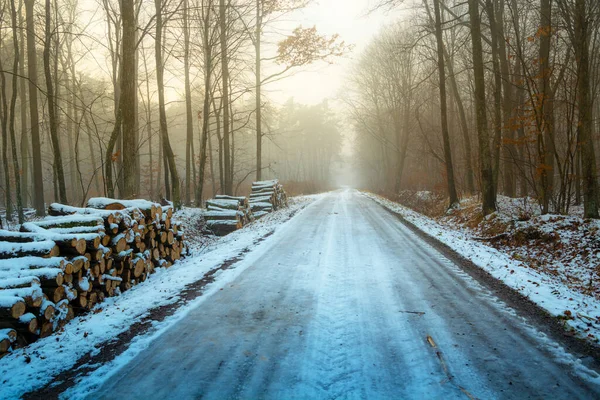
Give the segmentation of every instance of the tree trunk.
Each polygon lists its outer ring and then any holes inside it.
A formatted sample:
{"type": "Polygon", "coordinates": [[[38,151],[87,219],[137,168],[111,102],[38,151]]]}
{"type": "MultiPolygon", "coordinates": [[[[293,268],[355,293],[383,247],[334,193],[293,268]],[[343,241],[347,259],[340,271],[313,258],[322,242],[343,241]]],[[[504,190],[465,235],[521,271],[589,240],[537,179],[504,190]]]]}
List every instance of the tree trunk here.
{"type": "MultiPolygon", "coordinates": [[[[212,96],[212,92],[211,88],[212,84],[211,80],[212,72],[212,45],[210,42],[211,21],[210,14],[211,16],[212,1],[209,0],[208,9],[203,16],[203,36],[204,58],[204,95],[202,117],[202,127],[200,147],[200,163],[198,173],[198,180],[196,194],[196,204],[199,208],[202,202],[202,198],[204,187],[205,173],[205,169],[207,158],[207,144],[209,133],[209,127],[210,105],[212,96]]],[[[212,152],[211,154],[211,175],[214,183],[214,177],[212,167],[212,152]]]]}
{"type": "Polygon", "coordinates": [[[188,0],[184,0],[183,5],[184,56],[184,68],[186,115],[186,187],[185,202],[188,207],[191,203],[192,182],[191,177],[192,163],[195,162],[192,158],[193,132],[192,99],[191,101],[190,73],[189,71],[190,65],[189,61],[190,43],[190,34],[188,24],[188,0]]]}
{"type": "Polygon", "coordinates": [[[586,0],[575,0],[574,25],[574,42],[577,64],[577,73],[579,117],[578,128],[579,145],[581,149],[581,157],[583,177],[583,201],[585,218],[598,218],[598,186],[596,174],[597,172],[594,145],[592,134],[592,102],[590,96],[589,53],[589,28],[586,10],[586,0]]]}
{"type": "Polygon", "coordinates": [[[469,0],[469,11],[471,22],[470,24],[473,55],[474,78],[475,88],[475,99],[476,117],[478,133],[479,155],[479,164],[481,176],[482,206],[482,211],[484,215],[488,215],[496,210],[496,197],[494,189],[494,181],[491,160],[491,156],[489,144],[489,132],[486,111],[485,80],[481,36],[481,26],[478,0],[469,0]]]}
{"type": "Polygon", "coordinates": [[[43,54],[45,79],[46,79],[48,110],[50,134],[53,149],[55,170],[59,193],[60,202],[64,204],[68,203],[67,199],[64,172],[61,152],[58,134],[58,120],[55,93],[53,85],[53,78],[51,73],[50,54],[51,39],[52,35],[51,22],[51,0],[46,0],[45,5],[45,38],[43,54]]]}
{"type": "Polygon", "coordinates": [[[229,73],[227,39],[227,12],[225,0],[220,0],[220,35],[221,57],[222,100],[223,114],[223,144],[224,152],[223,156],[224,160],[224,182],[223,193],[227,195],[233,195],[233,187],[231,179],[230,148],[230,129],[229,82],[229,73]]]}
{"type": "Polygon", "coordinates": [[[136,111],[134,106],[137,86],[136,77],[135,55],[136,45],[136,22],[134,10],[134,0],[120,0],[120,6],[122,21],[122,54],[120,88],[120,103],[122,123],[123,158],[123,191],[120,196],[123,198],[132,198],[136,196],[136,181],[138,177],[136,173],[137,144],[135,140],[136,133],[135,131],[136,111]]]}
{"type": "Polygon", "coordinates": [[[459,204],[458,196],[456,191],[450,144],[447,111],[447,104],[444,57],[444,47],[442,29],[442,24],[440,12],[439,0],[434,0],[435,28],[435,33],[437,44],[438,68],[440,100],[441,116],[441,124],[447,179],[449,202],[449,207],[451,208],[459,204]]]}
{"type": "MultiPolygon", "coordinates": [[[[150,186],[149,190],[151,199],[155,198],[156,194],[155,192],[154,175],[153,150],[152,143],[152,138],[153,134],[152,129],[152,116],[150,98],[150,91],[149,76],[146,56],[144,52],[144,66],[146,85],[146,102],[144,103],[146,107],[146,123],[148,140],[149,162],[149,176],[150,186]]],[[[158,188],[158,181],[155,186],[158,188]]],[[[158,164],[160,168],[160,161],[158,164]]],[[[160,176],[160,169],[159,174],[160,176]]]]}
{"type": "Polygon", "coordinates": [[[540,197],[542,208],[542,213],[545,214],[549,212],[549,205],[552,192],[552,187],[554,159],[554,152],[552,148],[553,138],[553,117],[552,107],[553,97],[552,90],[550,86],[551,69],[550,64],[550,58],[552,10],[551,11],[552,0],[541,0],[540,5],[540,26],[538,31],[540,39],[539,54],[539,107],[540,113],[538,127],[537,147],[538,149],[538,164],[537,169],[540,181],[540,197]]]}
{"type": "Polygon", "coordinates": [[[256,181],[262,181],[262,121],[261,98],[261,91],[262,87],[261,76],[261,46],[262,14],[261,9],[263,0],[256,0],[256,31],[255,38],[256,66],[255,64],[256,72],[256,181]]]}
{"type": "Polygon", "coordinates": [[[17,206],[19,224],[23,224],[24,220],[21,186],[21,171],[19,167],[19,162],[15,129],[15,115],[17,95],[17,84],[20,53],[17,28],[17,11],[15,3],[15,0],[10,0],[12,28],[13,44],[14,54],[12,76],[12,93],[10,105],[9,130],[11,138],[11,144],[13,163],[13,168],[16,192],[15,194],[17,206]]]}
{"type": "Polygon", "coordinates": [[[34,204],[37,216],[45,216],[45,211],[43,176],[41,150],[41,145],[39,133],[39,123],[37,93],[37,55],[35,45],[36,36],[34,22],[34,0],[25,0],[26,12],[28,65],[29,91],[29,95],[30,99],[29,104],[31,126],[33,169],[33,194],[34,204]]]}
{"type": "Polygon", "coordinates": [[[503,183],[504,194],[509,197],[515,197],[516,193],[516,189],[514,171],[514,162],[516,158],[514,142],[514,131],[511,126],[511,120],[513,116],[513,90],[506,47],[506,41],[504,31],[504,0],[500,0],[496,5],[496,27],[498,32],[500,68],[502,77],[503,91],[503,102],[502,106],[503,126],[503,136],[505,139],[502,144],[504,161],[503,163],[504,169],[504,185],[503,183]]]}
{"type": "Polygon", "coordinates": [[[8,122],[8,116],[7,95],[6,87],[7,85],[1,58],[0,60],[0,88],[1,106],[0,123],[1,127],[0,127],[2,138],[2,166],[3,168],[5,185],[4,190],[5,197],[6,217],[6,221],[12,221],[13,217],[13,212],[11,195],[12,193],[10,176],[9,161],[7,152],[8,150],[8,130],[7,126],[8,122]]]}
{"type": "Polygon", "coordinates": [[[494,133],[492,149],[493,149],[493,179],[494,193],[498,192],[498,185],[500,161],[500,152],[502,137],[502,79],[500,69],[498,51],[498,38],[495,8],[492,0],[486,0],[486,10],[488,17],[490,27],[491,47],[494,82],[494,133]]]}
{"type": "Polygon", "coordinates": [[[156,25],[155,48],[157,84],[159,103],[159,115],[160,129],[164,153],[170,174],[172,190],[172,200],[177,209],[181,207],[180,188],[179,178],[175,162],[175,157],[170,144],[168,133],[167,121],[165,105],[164,86],[164,67],[162,50],[163,21],[162,20],[162,7],[161,0],[155,0],[156,20],[156,25]]]}
{"type": "Polygon", "coordinates": [[[20,107],[21,140],[20,144],[22,179],[22,195],[25,207],[29,204],[30,199],[29,178],[30,172],[29,165],[30,167],[29,139],[27,133],[27,102],[25,64],[25,39],[24,30],[25,24],[23,18],[23,14],[19,8],[19,26],[22,28],[19,30],[21,47],[19,63],[19,75],[21,76],[19,93],[20,107]]]}
{"type": "Polygon", "coordinates": [[[461,129],[465,150],[466,186],[469,194],[473,194],[475,190],[472,162],[473,158],[469,130],[464,106],[459,92],[454,70],[453,63],[444,46],[444,56],[445,58],[452,91],[458,111],[461,129]]]}

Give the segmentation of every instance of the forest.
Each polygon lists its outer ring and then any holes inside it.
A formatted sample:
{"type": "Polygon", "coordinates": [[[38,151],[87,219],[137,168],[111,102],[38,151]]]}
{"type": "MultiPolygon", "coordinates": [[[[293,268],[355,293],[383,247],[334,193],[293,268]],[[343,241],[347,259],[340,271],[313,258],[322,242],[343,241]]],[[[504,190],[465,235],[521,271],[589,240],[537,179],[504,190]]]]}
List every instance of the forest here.
{"type": "Polygon", "coordinates": [[[21,223],[29,206],[42,216],[47,202],[81,205],[92,196],[173,200],[176,205],[193,205],[217,193],[235,195],[242,186],[271,175],[287,181],[325,182],[342,145],[339,123],[326,101],[315,105],[296,104],[292,98],[282,106],[273,104],[263,91],[305,66],[320,62],[328,63],[350,50],[338,36],[321,35],[315,27],[290,26],[279,22],[308,3],[300,0],[227,1],[223,0],[89,1],[66,0],[28,1],[2,1],[0,8],[0,77],[2,148],[2,201],[8,220],[15,216],[21,223]]]}
{"type": "MultiPolygon", "coordinates": [[[[444,192],[452,208],[463,196],[480,195],[484,215],[495,212],[497,196],[532,198],[538,201],[542,213],[568,213],[572,206],[583,205],[585,217],[598,218],[598,149],[600,105],[598,101],[599,65],[600,3],[594,0],[479,0],[460,1],[426,0],[411,7],[411,16],[385,27],[360,56],[349,79],[348,87],[352,94],[346,102],[357,133],[355,149],[366,181],[375,182],[378,189],[396,193],[403,189],[444,192]]],[[[395,8],[405,3],[392,0],[381,2],[380,7],[395,8]]]]}
{"type": "Polygon", "coordinates": [[[600,4],[592,0],[523,0],[415,1],[383,0],[365,3],[365,12],[402,10],[401,16],[385,24],[365,48],[355,48],[337,35],[322,35],[317,28],[294,23],[289,16],[312,3],[306,0],[157,0],[153,1],[2,0],[0,8],[0,107],[2,142],[1,188],[6,217],[21,220],[30,206],[43,216],[45,204],[55,201],[81,206],[92,196],[173,200],[178,205],[198,205],[215,194],[236,195],[254,180],[273,178],[297,183],[307,191],[335,187],[339,170],[352,170],[354,186],[393,194],[403,190],[443,192],[452,208],[465,196],[480,196],[484,215],[494,212],[498,195],[536,199],[543,213],[568,213],[573,206],[583,206],[585,217],[597,218],[599,193],[597,178],[600,104],[597,100],[600,77],[600,4]],[[283,105],[272,101],[268,90],[315,62],[326,64],[350,57],[342,92],[330,94],[344,105],[332,107],[326,99],[321,104],[299,104],[291,97],[283,105]],[[344,147],[350,148],[351,157],[342,156],[344,147]]]}

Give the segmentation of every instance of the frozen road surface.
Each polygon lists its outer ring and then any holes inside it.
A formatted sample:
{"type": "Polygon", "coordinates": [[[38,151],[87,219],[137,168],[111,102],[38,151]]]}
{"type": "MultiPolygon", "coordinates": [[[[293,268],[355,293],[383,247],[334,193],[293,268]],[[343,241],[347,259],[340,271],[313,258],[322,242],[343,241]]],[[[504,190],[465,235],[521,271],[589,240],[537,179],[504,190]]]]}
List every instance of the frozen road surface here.
{"type": "Polygon", "coordinates": [[[300,213],[263,244],[260,255],[232,282],[227,284],[158,338],[89,394],[90,398],[131,399],[505,399],[600,399],[599,388],[587,375],[586,369],[570,355],[496,298],[485,288],[413,233],[379,205],[355,191],[346,190],[328,194],[300,213]]]}

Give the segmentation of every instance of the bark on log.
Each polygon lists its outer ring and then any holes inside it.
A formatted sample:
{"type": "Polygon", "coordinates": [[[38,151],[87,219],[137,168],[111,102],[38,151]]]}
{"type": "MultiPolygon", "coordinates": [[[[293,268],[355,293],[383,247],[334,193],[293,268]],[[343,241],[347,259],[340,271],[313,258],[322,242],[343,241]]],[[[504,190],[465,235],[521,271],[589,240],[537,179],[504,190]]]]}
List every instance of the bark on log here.
{"type": "Polygon", "coordinates": [[[59,256],[60,252],[59,247],[52,241],[42,241],[44,242],[21,243],[0,243],[0,259],[4,260],[13,258],[30,256],[46,258],[59,256]]]}
{"type": "Polygon", "coordinates": [[[20,317],[25,313],[26,309],[26,304],[24,300],[20,298],[13,296],[2,296],[0,293],[0,319],[4,319],[9,318],[16,319],[20,317]]]}

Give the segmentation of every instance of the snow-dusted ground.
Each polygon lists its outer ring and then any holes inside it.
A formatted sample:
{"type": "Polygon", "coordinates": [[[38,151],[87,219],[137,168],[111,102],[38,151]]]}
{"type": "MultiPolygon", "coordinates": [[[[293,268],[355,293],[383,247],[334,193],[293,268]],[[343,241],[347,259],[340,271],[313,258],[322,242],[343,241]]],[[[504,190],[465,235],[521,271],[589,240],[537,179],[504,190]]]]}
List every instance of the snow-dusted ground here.
{"type": "MultiPolygon", "coordinates": [[[[356,191],[346,190],[324,195],[248,253],[234,268],[225,272],[207,293],[161,325],[155,332],[138,339],[127,351],[80,381],[78,385],[63,394],[63,398],[191,399],[260,398],[310,399],[465,398],[551,398],[555,399],[600,398],[599,376],[528,322],[373,201],[356,191]]],[[[480,262],[501,256],[465,247],[480,262]]],[[[431,225],[430,232],[446,236],[431,225]]]]}
{"type": "MultiPolygon", "coordinates": [[[[595,341],[600,337],[600,301],[593,296],[584,294],[571,288],[559,274],[552,274],[539,272],[532,268],[524,261],[517,260],[509,254],[494,248],[484,242],[473,240],[473,232],[459,228],[459,223],[455,224],[455,229],[450,228],[451,223],[443,225],[432,219],[399,204],[377,195],[369,193],[363,194],[401,216],[429,235],[440,241],[488,272],[496,278],[501,280],[510,287],[517,290],[554,316],[565,318],[565,323],[580,336],[595,341]]],[[[551,218],[551,215],[536,218],[551,218]]],[[[567,220],[574,217],[560,217],[567,220]]],[[[527,212],[534,213],[533,209],[527,212]]],[[[547,254],[548,258],[553,254],[547,254]]]]}
{"type": "MultiPolygon", "coordinates": [[[[99,352],[99,347],[144,318],[150,310],[156,307],[177,302],[181,290],[187,285],[201,279],[205,273],[222,264],[225,260],[237,255],[244,249],[252,246],[255,241],[271,231],[280,229],[283,222],[289,219],[289,215],[305,207],[320,196],[308,196],[291,199],[289,208],[270,214],[241,230],[219,239],[204,239],[190,236],[189,245],[189,254],[187,258],[168,269],[160,269],[147,280],[118,297],[108,298],[96,307],[92,313],[78,317],[67,324],[61,332],[37,341],[26,348],[20,349],[0,359],[0,399],[12,399],[44,386],[60,373],[71,368],[79,358],[90,352],[99,352]]],[[[197,302],[209,296],[205,295],[185,306],[175,314],[158,324],[147,336],[151,336],[165,329],[179,319],[183,313],[197,302]]],[[[189,209],[176,215],[188,232],[192,231],[199,218],[198,213],[189,209]]],[[[239,274],[240,270],[233,269],[221,272],[215,284],[207,288],[207,293],[212,293],[239,274]]],[[[139,343],[133,343],[132,347],[143,346],[145,342],[144,338],[140,338],[139,343]]],[[[250,252],[248,258],[254,253],[250,252]]]]}

